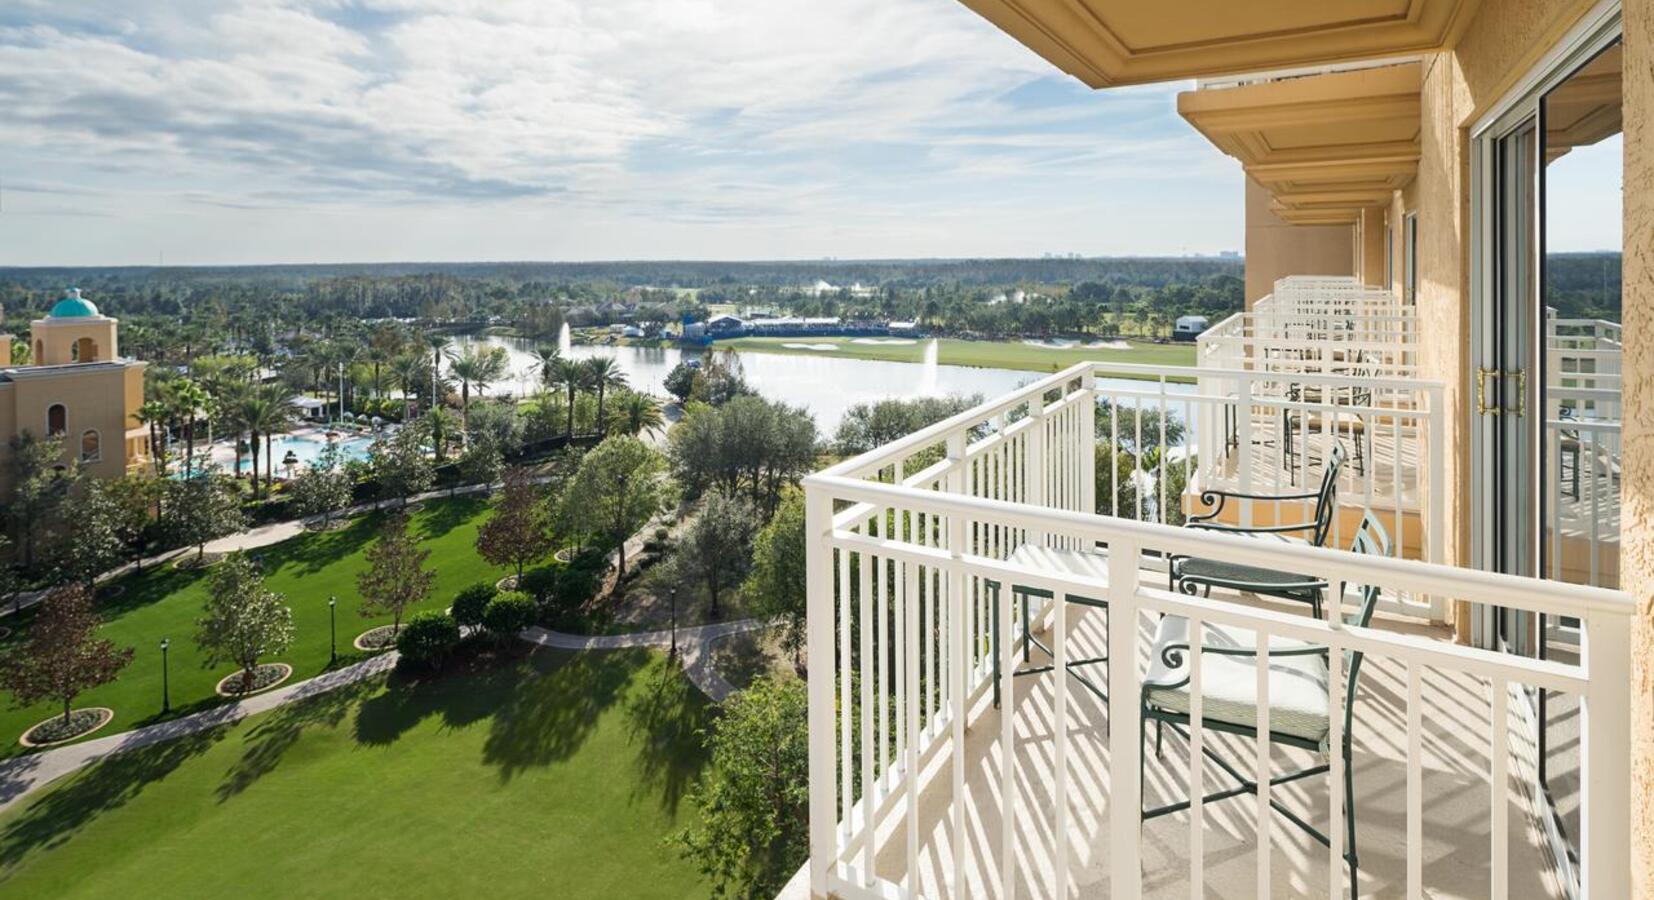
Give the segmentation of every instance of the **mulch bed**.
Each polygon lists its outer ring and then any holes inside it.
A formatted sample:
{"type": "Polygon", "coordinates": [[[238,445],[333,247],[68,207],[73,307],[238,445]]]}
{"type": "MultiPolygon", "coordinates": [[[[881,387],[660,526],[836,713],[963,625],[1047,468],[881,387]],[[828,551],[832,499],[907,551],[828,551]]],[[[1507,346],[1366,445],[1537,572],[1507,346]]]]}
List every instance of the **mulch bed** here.
{"type": "Polygon", "coordinates": [[[108,724],[113,719],[113,711],[103,706],[71,710],[66,724],[63,716],[55,716],[28,729],[19,739],[24,747],[42,747],[67,742],[94,732],[108,724]]]}
{"type": "Polygon", "coordinates": [[[288,679],[294,671],[290,665],[283,663],[260,664],[254,671],[251,687],[244,687],[243,671],[237,671],[219,681],[215,688],[217,695],[228,697],[243,697],[275,687],[288,679]]]}
{"type": "Polygon", "coordinates": [[[395,646],[397,634],[395,627],[390,625],[385,625],[370,629],[357,636],[352,645],[357,649],[368,652],[376,652],[391,649],[395,646]]]}

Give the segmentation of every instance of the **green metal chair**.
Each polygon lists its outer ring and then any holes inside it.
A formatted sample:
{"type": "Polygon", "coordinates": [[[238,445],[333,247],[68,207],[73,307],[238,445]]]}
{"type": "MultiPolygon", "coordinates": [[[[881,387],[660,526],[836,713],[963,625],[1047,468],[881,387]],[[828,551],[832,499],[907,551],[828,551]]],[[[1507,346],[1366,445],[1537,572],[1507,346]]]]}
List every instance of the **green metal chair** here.
{"type": "MultiPolygon", "coordinates": [[[[1208,512],[1188,517],[1186,527],[1299,543],[1312,546],[1323,546],[1329,533],[1336,508],[1337,481],[1345,459],[1342,442],[1336,442],[1326,462],[1321,485],[1316,492],[1284,494],[1256,494],[1209,489],[1201,492],[1201,502],[1211,508],[1208,512]],[[1312,518],[1305,522],[1256,526],[1233,525],[1216,521],[1229,499],[1272,502],[1315,501],[1312,518]]],[[[1193,596],[1202,589],[1208,597],[1213,586],[1307,603],[1318,617],[1327,582],[1317,577],[1192,556],[1173,556],[1168,559],[1168,582],[1171,590],[1193,596]]]]}
{"type": "MultiPolygon", "coordinates": [[[[1330,678],[1326,647],[1285,638],[1270,637],[1268,741],[1316,752],[1330,759],[1330,678]]],[[[1257,739],[1257,635],[1251,630],[1207,623],[1200,639],[1202,658],[1202,728],[1257,739]]],[[[1188,619],[1168,615],[1161,620],[1142,690],[1143,721],[1156,723],[1156,756],[1160,754],[1162,726],[1169,726],[1187,740],[1190,704],[1188,657],[1191,644],[1188,619]]],[[[1351,895],[1357,897],[1356,809],[1352,757],[1353,712],[1363,653],[1345,651],[1347,676],[1343,707],[1342,755],[1344,764],[1346,848],[1351,895]]],[[[1350,548],[1351,552],[1382,556],[1389,554],[1389,539],[1376,515],[1365,514],[1350,548]]],[[[1206,744],[1202,752],[1240,785],[1206,794],[1202,802],[1212,802],[1256,792],[1258,784],[1206,744]]],[[[1376,585],[1359,586],[1360,606],[1344,620],[1351,626],[1368,626],[1381,591],[1376,585]]],[[[1271,797],[1271,808],[1329,848],[1331,839],[1299,815],[1271,797]]],[[[1269,779],[1271,787],[1330,772],[1330,761],[1269,779]]],[[[1142,811],[1144,821],[1191,808],[1187,800],[1142,811]]],[[[1348,586],[1340,584],[1340,597],[1348,586]]]]}

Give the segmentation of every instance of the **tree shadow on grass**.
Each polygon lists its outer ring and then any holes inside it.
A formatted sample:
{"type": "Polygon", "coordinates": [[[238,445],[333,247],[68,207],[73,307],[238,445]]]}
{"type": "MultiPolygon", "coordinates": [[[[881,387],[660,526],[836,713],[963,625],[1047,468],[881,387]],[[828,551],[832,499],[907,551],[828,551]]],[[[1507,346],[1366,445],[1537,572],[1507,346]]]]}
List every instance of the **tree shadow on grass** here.
{"type": "Polygon", "coordinates": [[[414,531],[416,539],[422,542],[440,538],[478,515],[486,509],[489,502],[486,497],[466,496],[427,501],[416,517],[414,531]]]}
{"type": "Polygon", "coordinates": [[[524,681],[533,678],[533,667],[521,658],[528,648],[510,645],[501,653],[478,643],[461,650],[461,654],[475,654],[461,659],[445,673],[410,674],[399,670],[391,675],[384,691],[364,701],[355,721],[355,739],[368,746],[388,746],[424,720],[437,715],[446,728],[463,728],[496,714],[524,681]]]}
{"type": "Polygon", "coordinates": [[[306,730],[314,727],[337,728],[356,703],[379,687],[377,680],[371,679],[338,687],[311,698],[275,709],[246,734],[242,756],[232,765],[215,791],[218,802],[223,803],[245,791],[261,778],[275,769],[290,748],[300,740],[306,730]]]}
{"type": "Polygon", "coordinates": [[[204,752],[223,737],[229,726],[223,725],[111,756],[71,776],[62,784],[44,792],[0,831],[0,867],[14,866],[35,850],[55,848],[69,840],[86,824],[134,799],[149,785],[162,779],[192,758],[204,752]]]}
{"type": "Polygon", "coordinates": [[[295,566],[295,575],[315,574],[334,564],[362,551],[377,535],[379,518],[377,514],[370,513],[361,516],[339,531],[308,532],[291,539],[250,552],[259,558],[265,574],[273,574],[288,565],[295,566]]]}
{"type": "Polygon", "coordinates": [[[496,712],[483,751],[483,761],[496,767],[503,783],[525,770],[544,767],[572,756],[589,737],[602,713],[614,705],[636,671],[648,664],[649,654],[645,651],[579,652],[540,677],[516,685],[496,712]]]}
{"type": "Polygon", "coordinates": [[[709,759],[704,743],[704,729],[711,719],[707,700],[674,665],[670,663],[653,667],[652,672],[632,693],[625,706],[630,742],[638,748],[636,763],[640,775],[636,795],[657,795],[662,809],[675,816],[683,796],[697,782],[709,759]]]}

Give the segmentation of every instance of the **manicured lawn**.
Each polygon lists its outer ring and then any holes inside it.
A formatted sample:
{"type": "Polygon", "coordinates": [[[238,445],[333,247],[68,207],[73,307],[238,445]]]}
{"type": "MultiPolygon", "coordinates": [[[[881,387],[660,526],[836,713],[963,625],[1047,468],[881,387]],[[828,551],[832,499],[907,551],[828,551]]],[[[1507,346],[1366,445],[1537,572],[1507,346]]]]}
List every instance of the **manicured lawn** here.
{"type": "MultiPolygon", "coordinates": [[[[1160,344],[1131,341],[1129,350],[1094,348],[1051,349],[1031,346],[1020,341],[978,341],[955,339],[938,339],[938,360],[940,364],[1050,372],[1084,361],[1173,366],[1195,366],[1195,347],[1192,343],[1160,344]]],[[[739,350],[922,363],[927,339],[913,344],[859,344],[842,337],[747,337],[715,342],[715,348],[733,347],[739,350]],[[831,351],[787,348],[786,343],[805,344],[834,344],[839,348],[831,351]]]]}
{"type": "Polygon", "coordinates": [[[411,684],[394,675],[286,707],[213,732],[121,755],[69,777],[0,819],[0,895],[19,897],[231,897],[240,898],[383,897],[705,897],[708,885],[663,839],[695,815],[683,796],[707,764],[696,732],[711,714],[700,694],[660,656],[639,650],[572,654],[542,650],[523,660],[411,684]]]}
{"type": "MultiPolygon", "coordinates": [[[[108,735],[162,719],[162,664],[159,640],[170,637],[169,664],[173,716],[185,714],[220,702],[213,691],[218,680],[236,670],[232,663],[206,668],[193,638],[207,592],[208,570],[179,571],[167,566],[121,579],[122,593],[98,603],[105,623],[100,633],[120,645],[137,649],[132,661],[116,681],[81,695],[75,705],[112,707],[115,719],[93,736],[108,735]]],[[[295,634],[291,649],[268,660],[294,666],[292,680],[309,679],[329,666],[329,595],[336,595],[340,665],[365,657],[351,646],[354,637],[371,627],[390,623],[390,616],[363,618],[355,578],[365,567],[363,551],[375,538],[380,518],[377,514],[361,518],[342,531],[307,534],[251,552],[262,557],[270,588],[285,595],[294,617],[295,634]]],[[[481,498],[454,498],[428,502],[414,511],[409,529],[431,553],[425,565],[436,572],[435,591],[426,607],[444,609],[458,589],[477,580],[494,580],[507,572],[484,563],[473,550],[477,527],[486,516],[489,502],[481,498]]],[[[20,710],[8,707],[0,712],[0,757],[25,752],[16,740],[24,730],[56,711],[50,701],[20,710]]],[[[6,640],[8,645],[21,639],[22,629],[6,640]]]]}

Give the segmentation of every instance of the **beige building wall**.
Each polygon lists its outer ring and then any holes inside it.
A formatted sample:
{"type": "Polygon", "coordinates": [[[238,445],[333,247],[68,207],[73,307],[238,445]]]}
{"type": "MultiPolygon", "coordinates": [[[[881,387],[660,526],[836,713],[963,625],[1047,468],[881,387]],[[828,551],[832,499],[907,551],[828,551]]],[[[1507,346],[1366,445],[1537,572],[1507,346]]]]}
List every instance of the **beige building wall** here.
{"type": "Polygon", "coordinates": [[[117,323],[115,319],[100,316],[95,318],[42,319],[31,324],[31,337],[35,350],[32,364],[37,365],[63,365],[75,363],[104,361],[118,358],[117,323]]]}
{"type": "Polygon", "coordinates": [[[1623,369],[1624,434],[1622,492],[1622,588],[1633,597],[1638,614],[1633,618],[1631,692],[1632,817],[1631,860],[1634,895],[1654,899],[1654,74],[1654,3],[1634,0],[1625,7],[1624,73],[1624,144],[1623,369]]]}
{"type": "Polygon", "coordinates": [[[1355,229],[1349,226],[1299,226],[1282,221],[1270,208],[1271,194],[1248,176],[1245,180],[1245,300],[1248,310],[1260,298],[1270,293],[1276,280],[1287,275],[1355,275],[1355,229]]]}
{"type": "Polygon", "coordinates": [[[1381,206],[1363,209],[1358,227],[1360,259],[1359,276],[1364,284],[1382,288],[1386,283],[1386,208],[1381,206]]]}
{"type": "Polygon", "coordinates": [[[78,367],[59,369],[17,369],[10,372],[10,381],[0,386],[0,423],[8,443],[0,448],[0,487],[9,478],[10,438],[26,431],[38,436],[46,436],[49,408],[60,403],[65,409],[63,463],[80,458],[84,438],[89,431],[97,435],[98,454],[95,460],[81,462],[83,471],[98,477],[118,477],[126,473],[129,462],[127,432],[136,425],[129,412],[135,399],[141,402],[144,364],[127,362],[103,364],[92,369],[78,367]]]}

